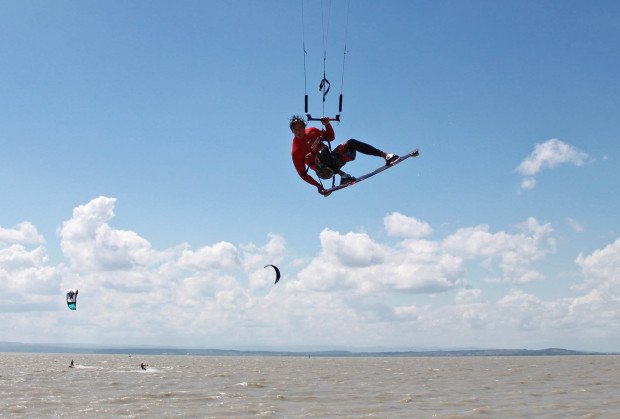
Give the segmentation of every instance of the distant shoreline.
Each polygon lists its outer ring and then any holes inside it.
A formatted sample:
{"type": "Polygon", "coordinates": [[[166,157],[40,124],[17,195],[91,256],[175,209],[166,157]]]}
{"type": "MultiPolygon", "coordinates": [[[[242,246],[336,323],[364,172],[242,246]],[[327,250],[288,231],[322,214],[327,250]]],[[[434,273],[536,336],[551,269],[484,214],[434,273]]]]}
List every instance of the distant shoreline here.
{"type": "Polygon", "coordinates": [[[616,353],[594,352],[570,350],[559,348],[551,348],[535,350],[525,349],[472,349],[454,350],[448,349],[388,351],[362,351],[336,350],[301,351],[271,350],[243,350],[221,349],[197,349],[154,347],[125,347],[85,346],[80,345],[76,346],[56,344],[27,344],[16,342],[0,342],[0,353],[60,353],[83,354],[115,354],[156,355],[225,356],[287,356],[340,357],[473,357],[496,356],[566,356],[589,355],[620,355],[616,353]]]}

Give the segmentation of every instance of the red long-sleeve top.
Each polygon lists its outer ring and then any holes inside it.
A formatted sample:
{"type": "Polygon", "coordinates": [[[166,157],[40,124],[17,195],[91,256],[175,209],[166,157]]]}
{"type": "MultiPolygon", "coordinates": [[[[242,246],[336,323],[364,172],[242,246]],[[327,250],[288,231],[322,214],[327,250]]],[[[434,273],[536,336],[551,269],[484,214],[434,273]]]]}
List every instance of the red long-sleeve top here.
{"type": "Polygon", "coordinates": [[[293,138],[292,147],[292,159],[295,167],[300,177],[306,182],[319,188],[320,184],[313,178],[307,174],[306,166],[314,170],[316,169],[315,163],[316,157],[319,151],[327,146],[323,141],[333,141],[335,138],[335,133],[331,125],[327,124],[324,131],[314,127],[306,128],[304,139],[293,138]]]}

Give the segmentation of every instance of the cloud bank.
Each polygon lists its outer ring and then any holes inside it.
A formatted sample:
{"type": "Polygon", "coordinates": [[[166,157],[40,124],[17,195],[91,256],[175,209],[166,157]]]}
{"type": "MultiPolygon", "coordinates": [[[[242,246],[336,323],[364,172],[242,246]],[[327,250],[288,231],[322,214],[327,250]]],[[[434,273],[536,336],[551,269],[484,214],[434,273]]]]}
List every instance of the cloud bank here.
{"type": "Polygon", "coordinates": [[[577,255],[573,268],[580,277],[579,283],[562,285],[564,298],[546,299],[527,291],[527,285],[542,281],[556,281],[541,270],[541,264],[556,251],[557,241],[553,227],[532,217],[505,231],[494,231],[487,224],[461,228],[442,237],[435,237],[433,228],[422,220],[399,213],[386,214],[383,223],[386,234],[397,240],[384,243],[366,233],[323,230],[318,237],[319,252],[313,257],[292,255],[283,236],[269,232],[263,244],[235,244],[223,241],[194,248],[185,243],[159,251],[137,233],[112,227],[116,199],[101,196],[75,208],[70,218],[62,223],[57,233],[65,260],[57,264],[50,263],[43,236],[27,221],[11,228],[0,228],[0,333],[5,339],[32,342],[57,342],[69,327],[74,341],[103,344],[147,344],[210,347],[241,345],[456,346],[512,347],[560,345],[593,349],[592,342],[618,342],[620,326],[620,239],[588,255],[577,255]],[[70,312],[63,301],[66,288],[79,288],[78,311],[70,312]],[[262,268],[269,263],[279,264],[283,275],[279,285],[273,286],[273,271],[262,268]]]}

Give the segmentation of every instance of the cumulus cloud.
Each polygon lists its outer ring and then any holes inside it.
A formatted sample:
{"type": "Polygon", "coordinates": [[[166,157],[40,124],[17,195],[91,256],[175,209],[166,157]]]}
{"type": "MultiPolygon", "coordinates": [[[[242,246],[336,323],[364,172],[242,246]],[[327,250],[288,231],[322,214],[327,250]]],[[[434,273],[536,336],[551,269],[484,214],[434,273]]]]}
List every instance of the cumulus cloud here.
{"type": "Polygon", "coordinates": [[[263,266],[267,263],[272,264],[277,264],[283,259],[286,253],[286,241],[282,236],[272,233],[267,234],[268,242],[263,246],[259,246],[253,243],[241,245],[242,257],[244,264],[244,268],[248,270],[252,270],[263,266]]]}
{"type": "Polygon", "coordinates": [[[480,302],[481,300],[482,291],[479,289],[474,289],[468,288],[470,289],[463,289],[458,292],[455,298],[455,302],[458,304],[468,304],[480,302]]]}
{"type": "Polygon", "coordinates": [[[307,289],[324,291],[343,290],[357,294],[367,294],[396,291],[416,293],[442,292],[452,288],[458,283],[462,270],[460,260],[450,255],[442,254],[436,244],[421,240],[411,240],[393,247],[378,243],[364,233],[341,233],[326,229],[320,234],[321,254],[312,260],[299,274],[300,281],[307,289]]]}
{"type": "Polygon", "coordinates": [[[325,256],[344,266],[351,267],[366,267],[378,264],[386,257],[386,249],[382,246],[371,239],[367,234],[361,233],[347,233],[343,235],[325,228],[320,235],[321,245],[325,256]]]}
{"type": "Polygon", "coordinates": [[[545,277],[533,268],[533,263],[541,259],[546,255],[555,250],[556,240],[552,235],[553,230],[550,224],[542,224],[535,218],[531,218],[516,227],[521,233],[512,234],[504,231],[492,233],[488,225],[481,225],[473,227],[459,229],[453,234],[444,239],[442,245],[445,251],[465,259],[479,259],[483,261],[482,266],[487,268],[492,275],[495,267],[500,271],[487,280],[520,284],[542,279],[545,277]]]}
{"type": "Polygon", "coordinates": [[[23,222],[12,228],[4,228],[0,225],[0,244],[20,243],[21,244],[44,244],[45,242],[44,238],[39,234],[35,226],[29,222],[23,222]]]}
{"type": "Polygon", "coordinates": [[[151,254],[151,247],[148,241],[142,238],[134,232],[112,229],[107,223],[114,215],[115,199],[101,196],[84,205],[79,206],[73,210],[72,218],[64,222],[59,232],[62,251],[69,260],[73,268],[84,271],[95,270],[103,271],[128,269],[134,266],[146,265],[151,254]]]}
{"type": "MultiPolygon", "coordinates": [[[[49,266],[49,259],[46,248],[40,245],[30,248],[21,243],[44,243],[43,238],[39,236],[34,227],[28,223],[22,223],[23,228],[12,229],[3,237],[11,239],[0,243],[0,312],[12,312],[39,311],[49,309],[54,295],[58,290],[64,269],[63,265],[49,266]],[[20,243],[7,245],[8,241],[20,243]]],[[[10,322],[6,325],[11,327],[10,322]]]]}
{"type": "Polygon", "coordinates": [[[575,260],[576,264],[581,268],[584,281],[578,287],[584,289],[597,289],[612,298],[617,299],[620,305],[620,239],[617,240],[601,249],[596,250],[592,254],[585,256],[581,253],[575,260]]]}
{"type": "Polygon", "coordinates": [[[419,238],[428,236],[432,233],[432,229],[429,224],[416,219],[412,217],[408,217],[399,213],[395,212],[388,215],[384,218],[384,225],[388,235],[393,236],[415,238],[419,238]]]}
{"type": "Polygon", "coordinates": [[[265,242],[238,244],[222,241],[193,248],[186,243],[158,251],[136,232],[113,227],[115,199],[100,196],[76,208],[58,232],[66,263],[51,263],[42,238],[30,223],[22,223],[15,228],[2,230],[4,240],[0,244],[0,334],[14,340],[54,340],[58,329],[70,323],[76,341],[140,343],[211,346],[259,344],[411,345],[412,341],[434,346],[455,345],[497,346],[498,338],[505,346],[520,345],[525,341],[547,342],[553,338],[567,342],[580,337],[608,339],[612,330],[620,330],[620,240],[575,259],[575,268],[580,270],[580,281],[571,289],[567,285],[562,297],[545,299],[525,289],[529,281],[546,279],[536,266],[554,253],[557,245],[553,227],[532,217],[506,230],[493,230],[489,225],[465,226],[434,240],[428,238],[434,229],[425,221],[399,213],[390,213],[382,220],[388,236],[399,238],[388,244],[366,233],[323,230],[317,239],[318,251],[315,255],[294,256],[281,235],[269,233],[265,242]],[[78,311],[68,316],[63,294],[68,287],[80,289],[78,311]],[[279,264],[284,277],[277,286],[273,286],[273,271],[262,267],[269,262],[279,264]]]}
{"type": "Polygon", "coordinates": [[[239,252],[233,244],[226,242],[221,242],[211,246],[204,246],[195,251],[189,250],[184,250],[179,261],[179,264],[182,268],[200,270],[219,269],[223,270],[228,269],[233,269],[240,264],[239,252]]]}
{"type": "Polygon", "coordinates": [[[31,222],[23,222],[12,228],[4,228],[0,226],[0,311],[12,310],[19,311],[38,308],[50,302],[45,296],[55,292],[60,282],[60,273],[63,269],[62,265],[56,267],[48,265],[49,258],[46,249],[43,245],[46,241],[31,222]],[[25,298],[20,297],[23,294],[25,298]]]}
{"type": "Polygon", "coordinates": [[[563,164],[571,164],[577,166],[581,166],[590,158],[588,154],[558,139],[551,139],[543,143],[537,143],[532,153],[524,160],[520,164],[517,168],[517,172],[524,176],[521,185],[522,189],[531,189],[535,187],[536,183],[534,176],[540,172],[543,168],[553,168],[563,164]]]}
{"type": "Polygon", "coordinates": [[[0,249],[0,294],[5,296],[10,292],[24,293],[23,294],[28,302],[33,294],[51,294],[57,291],[61,279],[60,274],[63,270],[63,266],[50,266],[47,264],[48,258],[45,248],[39,247],[33,250],[29,250],[20,245],[15,245],[8,248],[0,249]]]}
{"type": "Polygon", "coordinates": [[[243,263],[244,270],[249,273],[249,287],[255,289],[263,289],[271,286],[274,282],[274,274],[272,268],[264,270],[265,265],[273,264],[277,266],[283,260],[286,253],[286,241],[282,236],[271,233],[268,236],[268,242],[263,246],[258,246],[254,244],[246,244],[241,246],[243,263]]]}

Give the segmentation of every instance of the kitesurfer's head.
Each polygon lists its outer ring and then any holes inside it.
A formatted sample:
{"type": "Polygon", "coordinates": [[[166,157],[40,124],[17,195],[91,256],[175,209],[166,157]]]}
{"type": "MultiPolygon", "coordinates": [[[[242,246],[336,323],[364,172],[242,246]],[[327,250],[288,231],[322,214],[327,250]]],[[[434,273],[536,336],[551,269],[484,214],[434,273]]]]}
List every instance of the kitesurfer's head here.
{"type": "Polygon", "coordinates": [[[300,115],[293,115],[290,119],[289,127],[294,134],[296,138],[303,138],[305,135],[305,131],[306,123],[304,117],[300,115]]]}

